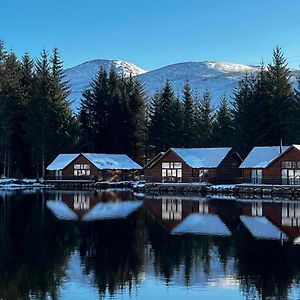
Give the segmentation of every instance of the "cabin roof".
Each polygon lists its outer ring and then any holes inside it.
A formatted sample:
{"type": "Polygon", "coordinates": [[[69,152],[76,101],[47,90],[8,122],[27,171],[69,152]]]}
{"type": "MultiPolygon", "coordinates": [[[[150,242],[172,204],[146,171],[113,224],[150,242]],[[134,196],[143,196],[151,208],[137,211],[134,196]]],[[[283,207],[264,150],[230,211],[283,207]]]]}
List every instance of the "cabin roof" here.
{"type": "MultiPolygon", "coordinates": [[[[88,160],[99,169],[114,169],[118,170],[125,169],[123,170],[141,169],[141,166],[136,163],[125,154],[111,154],[89,153],[80,153],[88,160]]],[[[47,168],[47,170],[62,170],[67,166],[75,159],[81,154],[79,153],[75,154],[59,154],[54,160],[47,168]]]]}
{"type": "Polygon", "coordinates": [[[171,234],[180,234],[189,233],[207,235],[215,235],[230,236],[231,234],[230,230],[226,226],[217,215],[202,214],[194,213],[187,217],[178,225],[172,230],[171,234]]]}
{"type": "Polygon", "coordinates": [[[184,160],[190,167],[195,168],[217,168],[229,152],[233,149],[229,147],[225,147],[223,148],[171,148],[171,150],[184,160]]]}
{"type": "MultiPolygon", "coordinates": [[[[267,146],[263,147],[254,147],[245,159],[240,166],[240,168],[265,168],[273,161],[290,148],[290,146],[283,146],[282,148],[282,152],[280,152],[280,146],[267,146]]],[[[292,146],[299,147],[298,145],[294,145],[292,146]]]]}

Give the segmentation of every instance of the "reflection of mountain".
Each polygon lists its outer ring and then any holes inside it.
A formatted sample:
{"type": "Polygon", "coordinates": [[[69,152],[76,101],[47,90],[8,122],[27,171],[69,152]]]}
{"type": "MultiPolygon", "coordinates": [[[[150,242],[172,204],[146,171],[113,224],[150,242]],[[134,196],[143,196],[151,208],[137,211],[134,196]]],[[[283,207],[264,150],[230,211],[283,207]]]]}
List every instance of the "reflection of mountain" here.
{"type": "Polygon", "coordinates": [[[142,201],[130,201],[133,197],[132,193],[127,192],[128,201],[122,201],[122,196],[124,199],[124,193],[110,191],[96,192],[80,192],[66,193],[61,191],[55,193],[54,196],[56,200],[47,200],[47,206],[59,220],[73,220],[92,221],[110,219],[126,218],[127,217],[142,205],[142,201]]]}

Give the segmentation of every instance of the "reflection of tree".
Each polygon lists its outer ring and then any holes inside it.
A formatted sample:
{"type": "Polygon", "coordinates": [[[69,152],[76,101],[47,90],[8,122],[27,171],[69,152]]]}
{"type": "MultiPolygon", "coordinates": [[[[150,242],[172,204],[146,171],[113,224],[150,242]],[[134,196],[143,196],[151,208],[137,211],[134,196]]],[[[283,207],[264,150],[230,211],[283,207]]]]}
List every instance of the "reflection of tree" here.
{"type": "Polygon", "coordinates": [[[88,223],[82,226],[82,240],[80,248],[81,258],[87,274],[93,273],[95,277],[95,284],[99,287],[100,294],[104,295],[107,289],[112,296],[118,289],[123,289],[126,285],[130,289],[139,279],[141,272],[141,268],[144,262],[145,244],[145,232],[144,215],[142,211],[137,211],[126,219],[101,221],[88,223]]]}
{"type": "Polygon", "coordinates": [[[251,299],[256,298],[258,294],[262,299],[288,299],[288,291],[293,282],[299,282],[300,276],[299,277],[300,263],[299,248],[289,244],[280,245],[279,241],[270,241],[254,240],[249,234],[245,234],[241,231],[237,238],[235,250],[236,268],[237,275],[240,279],[242,289],[246,296],[251,299]]]}
{"type": "Polygon", "coordinates": [[[35,199],[34,195],[26,196],[19,193],[13,198],[7,199],[5,203],[0,197],[0,298],[12,300],[17,299],[27,299],[31,296],[37,299],[46,299],[48,294],[53,299],[58,299],[58,289],[64,276],[64,269],[71,251],[75,243],[76,235],[74,225],[57,221],[53,215],[43,208],[44,203],[37,194],[35,199]]]}
{"type": "Polygon", "coordinates": [[[228,258],[227,255],[231,252],[225,249],[229,247],[227,238],[217,238],[206,236],[187,235],[177,236],[172,236],[164,230],[156,223],[149,219],[149,236],[153,250],[155,254],[155,270],[157,274],[161,274],[167,283],[172,279],[174,272],[178,270],[180,266],[184,266],[185,278],[185,284],[189,285],[191,273],[193,268],[202,268],[204,274],[209,275],[211,274],[211,250],[222,251],[221,261],[225,269],[228,258]]]}

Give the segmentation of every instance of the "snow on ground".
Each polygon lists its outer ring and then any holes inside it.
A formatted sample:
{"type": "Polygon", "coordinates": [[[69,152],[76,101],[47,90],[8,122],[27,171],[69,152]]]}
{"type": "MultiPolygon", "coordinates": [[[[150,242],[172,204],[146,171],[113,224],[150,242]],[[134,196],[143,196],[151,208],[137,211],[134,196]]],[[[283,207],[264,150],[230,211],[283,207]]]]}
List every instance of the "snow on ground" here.
{"type": "Polygon", "coordinates": [[[64,202],[60,201],[49,200],[48,202],[47,200],[47,206],[53,213],[58,219],[67,220],[78,220],[78,217],[64,202]]]}
{"type": "Polygon", "coordinates": [[[241,221],[244,225],[255,238],[260,239],[282,240],[287,240],[288,238],[285,233],[284,233],[272,223],[265,217],[259,216],[244,216],[240,216],[241,221]]]}
{"type": "Polygon", "coordinates": [[[103,203],[99,203],[95,206],[88,212],[82,217],[82,220],[87,221],[101,220],[110,219],[114,219],[125,218],[128,216],[140,207],[143,203],[143,201],[121,201],[123,202],[103,203]]]}
{"type": "Polygon", "coordinates": [[[201,214],[194,213],[190,215],[186,218],[178,225],[172,230],[171,234],[180,234],[189,233],[207,235],[213,235],[230,236],[231,234],[230,230],[226,226],[217,215],[201,214]]]}

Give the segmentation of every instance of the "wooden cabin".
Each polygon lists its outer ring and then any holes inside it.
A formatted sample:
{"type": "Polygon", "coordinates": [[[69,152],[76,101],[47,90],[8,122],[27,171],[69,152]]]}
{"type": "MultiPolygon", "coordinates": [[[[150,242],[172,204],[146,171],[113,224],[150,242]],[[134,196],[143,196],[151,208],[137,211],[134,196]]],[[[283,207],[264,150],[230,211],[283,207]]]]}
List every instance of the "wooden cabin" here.
{"type": "Polygon", "coordinates": [[[78,154],[59,154],[47,168],[48,176],[47,174],[47,179],[64,180],[80,180],[87,179],[85,180],[106,181],[110,182],[113,181],[117,181],[138,180],[140,171],[143,168],[126,155],[122,154],[110,154],[88,153],[80,153],[78,154]]]}
{"type": "Polygon", "coordinates": [[[258,147],[254,147],[240,166],[242,172],[242,176],[240,180],[241,183],[262,184],[294,185],[300,185],[300,145],[292,145],[290,146],[276,146],[258,147]]]}
{"type": "Polygon", "coordinates": [[[171,148],[164,153],[160,154],[144,167],[145,178],[147,182],[198,182],[223,183],[235,183],[236,178],[240,176],[239,166],[242,161],[239,155],[231,148],[228,147],[224,148],[171,148]]]}

